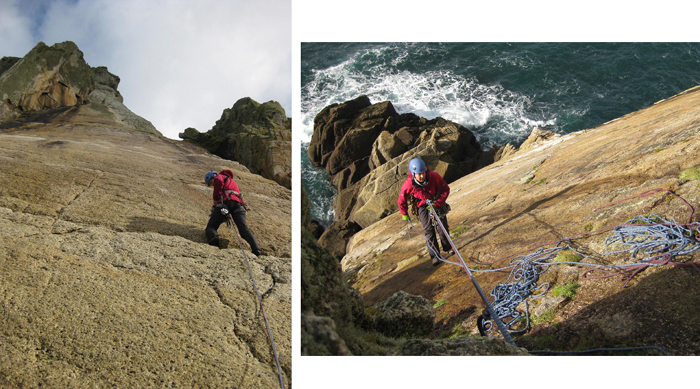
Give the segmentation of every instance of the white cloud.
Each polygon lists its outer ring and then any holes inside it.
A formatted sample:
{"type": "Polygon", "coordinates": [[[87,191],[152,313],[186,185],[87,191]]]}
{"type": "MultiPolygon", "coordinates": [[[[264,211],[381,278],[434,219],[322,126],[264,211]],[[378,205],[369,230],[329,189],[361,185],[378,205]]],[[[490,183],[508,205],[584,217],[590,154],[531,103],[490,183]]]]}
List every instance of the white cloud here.
{"type": "Polygon", "coordinates": [[[31,21],[29,17],[21,13],[16,5],[16,1],[10,0],[0,0],[0,58],[6,56],[21,57],[32,47],[37,43],[33,41],[31,31],[31,21]]]}
{"type": "MultiPolygon", "coordinates": [[[[68,40],[76,42],[90,66],[105,66],[121,79],[119,90],[124,98],[124,104],[137,114],[152,122],[165,136],[175,139],[186,127],[194,127],[203,132],[211,128],[220,117],[223,110],[231,107],[239,98],[250,97],[259,102],[274,100],[280,102],[291,117],[291,0],[147,0],[86,0],[70,1],[52,0],[30,46],[17,56],[22,56],[40,40],[49,45],[68,40]]],[[[25,17],[23,31],[31,31],[31,24],[25,17]]],[[[7,0],[0,0],[4,6],[7,0]]]]}

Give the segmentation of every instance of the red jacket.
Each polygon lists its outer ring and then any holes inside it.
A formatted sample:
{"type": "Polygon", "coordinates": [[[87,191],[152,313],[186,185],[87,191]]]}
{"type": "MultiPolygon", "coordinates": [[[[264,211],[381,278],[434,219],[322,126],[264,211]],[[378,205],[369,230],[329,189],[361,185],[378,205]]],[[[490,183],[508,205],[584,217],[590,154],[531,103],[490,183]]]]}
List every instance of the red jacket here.
{"type": "Polygon", "coordinates": [[[229,170],[223,170],[211,179],[214,187],[213,194],[213,198],[215,202],[221,202],[227,200],[231,200],[243,203],[239,188],[237,184],[233,179],[234,173],[229,170]]]}
{"type": "Polygon", "coordinates": [[[399,194],[398,201],[399,210],[402,215],[407,215],[408,207],[408,201],[411,195],[418,200],[416,206],[420,207],[426,203],[426,200],[431,200],[435,208],[439,208],[445,204],[450,192],[450,188],[444,179],[438,173],[427,170],[428,183],[424,187],[414,184],[412,174],[409,172],[409,176],[402,186],[399,194]]]}

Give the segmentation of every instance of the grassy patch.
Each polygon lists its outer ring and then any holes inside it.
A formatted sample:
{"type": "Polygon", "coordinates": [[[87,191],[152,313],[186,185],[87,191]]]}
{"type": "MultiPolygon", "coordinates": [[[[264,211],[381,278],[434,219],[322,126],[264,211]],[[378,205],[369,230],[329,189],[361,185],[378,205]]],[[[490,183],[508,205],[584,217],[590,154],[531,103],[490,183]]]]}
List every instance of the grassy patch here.
{"type": "Polygon", "coordinates": [[[592,223],[588,223],[583,226],[583,231],[586,232],[590,232],[594,230],[594,225],[592,223]]]}
{"type": "Polygon", "coordinates": [[[463,225],[461,225],[452,229],[450,232],[452,239],[454,239],[456,238],[465,232],[469,228],[463,225]]]}
{"type": "Polygon", "coordinates": [[[436,309],[448,302],[448,300],[440,300],[434,304],[433,307],[436,309]]]}
{"type": "Polygon", "coordinates": [[[534,315],[530,315],[530,321],[532,325],[535,325],[547,322],[551,322],[553,320],[556,313],[556,309],[551,309],[544,313],[543,315],[539,316],[534,315]]]}
{"type": "Polygon", "coordinates": [[[469,335],[469,329],[465,327],[462,323],[457,323],[452,329],[451,333],[449,337],[450,339],[458,337],[461,337],[469,335]]]}
{"type": "Polygon", "coordinates": [[[662,151],[666,149],[662,147],[660,147],[655,149],[654,148],[654,152],[658,152],[657,153],[662,151]]]}
{"type": "Polygon", "coordinates": [[[562,296],[568,298],[574,298],[576,295],[576,290],[581,286],[579,285],[574,283],[572,284],[567,284],[558,286],[553,289],[553,295],[556,296],[562,296]]]}
{"type": "Polygon", "coordinates": [[[540,179],[539,181],[537,181],[538,186],[539,185],[546,183],[546,178],[542,178],[544,179],[540,179]]]}
{"type": "Polygon", "coordinates": [[[577,254],[571,250],[567,249],[568,250],[563,250],[558,253],[554,260],[555,263],[566,262],[580,262],[582,258],[579,254],[577,254]]]}
{"type": "Polygon", "coordinates": [[[700,168],[690,168],[692,169],[687,169],[683,171],[679,174],[679,178],[683,180],[700,180],[700,168]]]}

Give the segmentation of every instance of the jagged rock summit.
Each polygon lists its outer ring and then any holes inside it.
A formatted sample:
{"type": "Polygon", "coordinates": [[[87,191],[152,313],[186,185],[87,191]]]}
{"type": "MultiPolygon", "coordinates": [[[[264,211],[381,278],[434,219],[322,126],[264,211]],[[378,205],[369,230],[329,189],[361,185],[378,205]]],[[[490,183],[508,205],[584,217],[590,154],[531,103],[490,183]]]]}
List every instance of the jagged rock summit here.
{"type": "Polygon", "coordinates": [[[285,111],[278,102],[270,101],[261,104],[248,97],[239,100],[230,108],[224,110],[221,117],[207,133],[201,133],[192,127],[179,134],[181,139],[198,145],[223,158],[237,161],[248,167],[252,172],[273,180],[291,190],[291,119],[286,117],[285,111]]]}
{"type": "Polygon", "coordinates": [[[291,191],[254,173],[239,163],[214,156],[193,145],[168,139],[129,120],[119,110],[118,79],[103,68],[85,68],[77,51],[60,62],[78,64],[96,85],[91,91],[89,83],[79,89],[57,65],[50,65],[55,77],[41,93],[22,84],[23,94],[7,89],[9,77],[21,71],[27,60],[16,60],[1,74],[1,83],[6,115],[0,122],[0,312],[0,387],[234,387],[271,388],[279,386],[278,373],[247,265],[248,260],[280,358],[283,379],[289,388],[291,371],[291,191]],[[202,181],[207,170],[231,169],[249,206],[248,223],[263,251],[257,258],[243,240],[240,248],[235,233],[223,226],[219,229],[223,242],[221,249],[206,244],[204,228],[208,220],[212,191],[202,181]],[[49,102],[62,97],[66,106],[51,106],[49,102]],[[97,95],[107,103],[97,103],[97,95]]]}
{"type": "Polygon", "coordinates": [[[106,67],[91,68],[84,60],[83,54],[73,42],[68,41],[48,46],[41,41],[24,58],[3,57],[0,67],[0,121],[24,122],[31,117],[36,121],[40,115],[50,115],[54,117],[54,121],[61,116],[84,116],[83,121],[89,117],[96,124],[102,122],[121,125],[132,130],[161,135],[150,122],[130,111],[123,103],[123,99],[117,90],[119,77],[109,73],[106,67]]]}

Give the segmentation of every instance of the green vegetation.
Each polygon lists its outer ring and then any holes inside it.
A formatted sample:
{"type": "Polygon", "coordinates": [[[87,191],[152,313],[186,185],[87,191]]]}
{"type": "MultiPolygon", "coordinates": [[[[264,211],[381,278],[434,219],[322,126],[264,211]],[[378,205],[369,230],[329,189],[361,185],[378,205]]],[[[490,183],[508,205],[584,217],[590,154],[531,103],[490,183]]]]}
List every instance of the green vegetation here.
{"type": "Polygon", "coordinates": [[[573,284],[567,284],[558,286],[554,288],[553,293],[554,296],[560,296],[560,295],[567,298],[574,298],[576,295],[576,290],[581,286],[573,282],[573,284]]]}
{"type": "Polygon", "coordinates": [[[542,178],[544,179],[540,179],[537,183],[539,185],[544,184],[546,182],[546,178],[542,178]]]}
{"type": "Polygon", "coordinates": [[[448,339],[470,335],[469,334],[469,329],[465,327],[462,323],[457,323],[452,329],[448,339]]]}
{"type": "Polygon", "coordinates": [[[683,171],[679,174],[679,178],[683,180],[700,180],[700,168],[691,168],[683,171]]]}
{"type": "Polygon", "coordinates": [[[448,302],[448,300],[440,300],[434,304],[433,307],[436,309],[448,302]]]}
{"type": "Polygon", "coordinates": [[[564,262],[580,262],[582,258],[583,257],[576,253],[571,250],[567,249],[568,250],[563,250],[558,253],[554,260],[555,263],[564,262]]]}
{"type": "MultiPolygon", "coordinates": [[[[386,355],[389,351],[398,349],[408,340],[405,337],[393,338],[388,337],[380,333],[372,331],[368,331],[351,325],[352,326],[338,326],[337,331],[338,335],[344,340],[349,350],[355,355],[386,355]]],[[[316,354],[311,355],[333,355],[333,353],[325,350],[321,350],[316,354]]]]}
{"type": "Polygon", "coordinates": [[[463,225],[461,225],[454,228],[450,231],[451,238],[454,239],[456,238],[465,232],[469,228],[463,225]]]}
{"type": "Polygon", "coordinates": [[[532,325],[535,325],[547,322],[551,322],[553,320],[556,313],[556,309],[550,309],[542,315],[540,316],[532,315],[531,313],[530,317],[530,321],[532,325]]]}
{"type": "Polygon", "coordinates": [[[662,151],[666,149],[662,147],[660,147],[655,149],[654,148],[654,152],[658,152],[657,153],[662,151]]]}
{"type": "Polygon", "coordinates": [[[590,232],[594,230],[594,225],[592,223],[588,223],[583,226],[583,231],[586,232],[590,232]]]}

